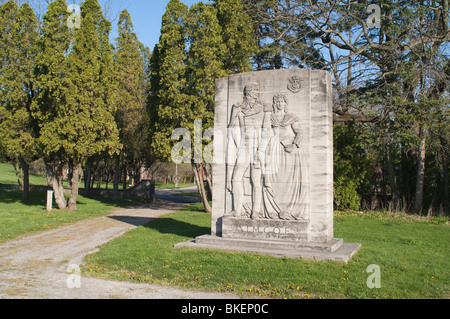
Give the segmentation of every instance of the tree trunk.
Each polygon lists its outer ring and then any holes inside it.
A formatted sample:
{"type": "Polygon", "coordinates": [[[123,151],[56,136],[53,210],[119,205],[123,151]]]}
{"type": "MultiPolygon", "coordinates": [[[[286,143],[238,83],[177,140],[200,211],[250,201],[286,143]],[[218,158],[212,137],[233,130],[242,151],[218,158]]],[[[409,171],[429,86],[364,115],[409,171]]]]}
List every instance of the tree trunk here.
{"type": "Polygon", "coordinates": [[[16,164],[18,163],[14,161],[12,165],[13,165],[15,172],[18,184],[21,190],[23,190],[23,175],[21,170],[20,165],[16,164]]]}
{"type": "Polygon", "coordinates": [[[96,177],[97,167],[94,167],[91,174],[92,176],[90,188],[91,189],[89,190],[94,189],[96,177]]]}
{"type": "Polygon", "coordinates": [[[68,173],[67,177],[68,183],[68,188],[70,189],[72,188],[73,172],[74,169],[73,165],[73,161],[69,161],[68,168],[68,173]]]}
{"type": "Polygon", "coordinates": [[[212,213],[212,209],[208,202],[207,193],[205,189],[203,180],[202,175],[203,168],[202,164],[192,164],[192,166],[194,174],[197,184],[199,194],[201,202],[203,203],[204,208],[207,213],[212,213]]]}
{"type": "Polygon", "coordinates": [[[30,187],[29,178],[29,167],[30,165],[23,160],[21,160],[22,164],[21,164],[23,172],[23,198],[26,200],[30,199],[29,198],[29,191],[30,187]]]}
{"type": "Polygon", "coordinates": [[[73,167],[73,171],[71,185],[72,183],[71,196],[68,205],[68,209],[71,211],[76,211],[77,209],[77,199],[79,191],[79,187],[81,182],[81,178],[83,170],[82,169],[81,163],[74,163],[73,167]]]}
{"type": "Polygon", "coordinates": [[[448,172],[448,161],[447,157],[446,150],[445,151],[446,145],[444,140],[441,136],[442,153],[443,177],[443,188],[444,192],[443,203],[445,213],[448,215],[450,211],[449,193],[448,172]]]}
{"type": "Polygon", "coordinates": [[[47,172],[46,172],[45,176],[46,180],[46,183],[47,187],[51,187],[52,183],[51,185],[51,179],[47,172]]]}
{"type": "Polygon", "coordinates": [[[51,183],[54,193],[55,201],[59,209],[63,210],[67,208],[67,202],[64,195],[63,180],[62,171],[63,167],[63,163],[61,163],[58,159],[54,159],[50,161],[45,161],[46,168],[47,174],[50,178],[51,183]]]}
{"type": "Polygon", "coordinates": [[[118,200],[119,198],[119,185],[121,173],[120,170],[120,155],[116,155],[115,157],[114,172],[114,177],[113,194],[113,198],[114,200],[118,200]]]}
{"type": "MultiPolygon", "coordinates": [[[[210,164],[206,164],[205,171],[205,172],[209,193],[209,195],[210,193],[212,198],[213,191],[212,174],[212,165],[210,164]]],[[[211,198],[210,198],[211,200],[213,199],[211,198]]]]}
{"type": "Polygon", "coordinates": [[[90,191],[91,183],[91,164],[89,160],[88,160],[86,164],[85,172],[84,174],[84,178],[85,194],[88,195],[90,191]]]}
{"type": "Polygon", "coordinates": [[[425,169],[426,151],[426,134],[424,133],[421,140],[418,152],[418,160],[417,167],[416,184],[415,197],[413,209],[415,214],[420,214],[422,209],[423,198],[424,182],[425,169]]]}
{"type": "Polygon", "coordinates": [[[23,173],[23,198],[26,200],[30,199],[29,198],[29,167],[30,165],[26,162],[22,156],[19,156],[19,160],[21,169],[23,173]]]}
{"type": "Polygon", "coordinates": [[[392,196],[392,197],[395,209],[397,209],[398,208],[399,198],[397,186],[395,178],[395,176],[392,157],[392,144],[389,142],[386,146],[386,159],[388,171],[388,175],[392,196]]]}
{"type": "Polygon", "coordinates": [[[126,191],[127,187],[127,168],[125,167],[123,171],[124,180],[123,185],[123,191],[126,191]]]}

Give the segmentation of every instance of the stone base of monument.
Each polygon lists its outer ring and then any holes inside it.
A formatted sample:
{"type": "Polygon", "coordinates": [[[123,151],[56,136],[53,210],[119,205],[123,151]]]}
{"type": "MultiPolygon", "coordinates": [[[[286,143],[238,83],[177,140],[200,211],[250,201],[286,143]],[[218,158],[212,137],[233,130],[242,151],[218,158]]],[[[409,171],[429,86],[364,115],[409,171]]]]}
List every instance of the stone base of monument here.
{"type": "Polygon", "coordinates": [[[328,243],[292,243],[258,240],[226,238],[208,235],[198,237],[194,240],[176,244],[174,248],[181,248],[185,247],[205,249],[222,250],[232,252],[254,253],[264,255],[270,255],[276,257],[282,257],[308,259],[312,260],[323,261],[329,260],[347,263],[357,252],[361,248],[361,244],[355,244],[343,243],[343,239],[334,239],[328,243]]]}
{"type": "Polygon", "coordinates": [[[359,244],[354,244],[344,243],[342,239],[333,239],[325,243],[320,243],[308,242],[307,233],[308,222],[304,221],[293,222],[289,221],[257,220],[244,220],[226,217],[223,220],[223,233],[221,237],[218,236],[206,235],[198,237],[193,240],[177,244],[173,247],[178,248],[187,247],[205,249],[221,250],[235,252],[253,253],[278,257],[298,258],[322,261],[329,260],[347,263],[358,251],[362,246],[359,244]]]}

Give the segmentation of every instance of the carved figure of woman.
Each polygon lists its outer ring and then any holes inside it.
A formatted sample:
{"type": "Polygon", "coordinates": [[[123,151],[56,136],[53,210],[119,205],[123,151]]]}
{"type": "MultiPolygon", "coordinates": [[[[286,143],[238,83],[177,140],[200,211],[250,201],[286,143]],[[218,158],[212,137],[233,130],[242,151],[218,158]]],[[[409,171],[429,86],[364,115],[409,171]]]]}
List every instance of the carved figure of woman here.
{"type": "Polygon", "coordinates": [[[274,96],[273,105],[273,112],[271,116],[272,137],[268,148],[266,161],[269,165],[266,169],[264,175],[263,204],[264,202],[264,217],[271,219],[294,220],[299,220],[303,219],[304,207],[303,202],[304,191],[302,188],[302,168],[300,148],[301,144],[301,134],[300,125],[298,119],[294,114],[288,113],[287,108],[288,101],[286,95],[282,94],[278,94],[274,96]]]}

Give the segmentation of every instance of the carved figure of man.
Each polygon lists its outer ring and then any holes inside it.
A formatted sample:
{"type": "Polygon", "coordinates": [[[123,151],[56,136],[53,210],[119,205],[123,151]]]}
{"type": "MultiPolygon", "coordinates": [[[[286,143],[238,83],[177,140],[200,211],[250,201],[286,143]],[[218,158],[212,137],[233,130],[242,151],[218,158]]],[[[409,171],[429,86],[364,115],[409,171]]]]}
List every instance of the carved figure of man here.
{"type": "Polygon", "coordinates": [[[268,142],[268,133],[271,126],[271,117],[272,107],[261,102],[259,99],[261,93],[258,83],[250,83],[245,88],[243,102],[233,106],[232,111],[231,120],[229,126],[229,146],[228,150],[237,148],[235,161],[232,163],[228,162],[229,166],[229,170],[232,170],[231,179],[228,180],[228,188],[232,194],[233,202],[233,210],[229,215],[240,218],[247,218],[248,216],[244,208],[244,177],[249,169],[252,194],[251,213],[249,218],[262,218],[262,167],[264,160],[264,156],[268,142]]]}

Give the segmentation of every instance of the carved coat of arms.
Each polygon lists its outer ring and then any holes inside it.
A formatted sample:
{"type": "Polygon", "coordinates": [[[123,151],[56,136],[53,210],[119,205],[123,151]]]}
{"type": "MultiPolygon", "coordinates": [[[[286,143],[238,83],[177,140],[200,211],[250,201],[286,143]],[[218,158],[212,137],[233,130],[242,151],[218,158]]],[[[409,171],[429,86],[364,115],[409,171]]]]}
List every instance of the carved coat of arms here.
{"type": "Polygon", "coordinates": [[[289,79],[288,89],[294,93],[297,93],[301,91],[303,87],[302,86],[301,80],[299,77],[295,76],[289,79]]]}

